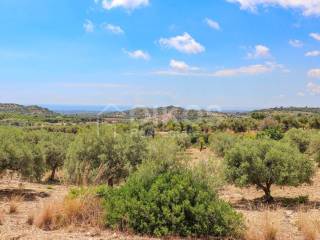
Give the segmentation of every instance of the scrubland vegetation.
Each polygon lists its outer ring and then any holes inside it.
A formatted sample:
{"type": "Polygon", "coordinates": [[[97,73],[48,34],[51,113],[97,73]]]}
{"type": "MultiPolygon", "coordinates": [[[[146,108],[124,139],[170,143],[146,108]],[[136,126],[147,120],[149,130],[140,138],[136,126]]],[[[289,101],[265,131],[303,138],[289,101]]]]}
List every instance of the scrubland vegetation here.
{"type": "MultiPolygon", "coordinates": [[[[158,119],[120,120],[116,123],[98,122],[100,123],[82,122],[52,124],[35,118],[27,124],[12,124],[12,120],[2,122],[0,129],[0,172],[13,171],[19,173],[22,179],[33,182],[56,182],[75,185],[64,200],[48,204],[25,221],[44,230],[54,230],[70,225],[87,225],[150,236],[210,237],[242,239],[277,239],[277,229],[271,214],[265,217],[266,221],[261,224],[258,234],[248,225],[243,213],[219,196],[221,190],[227,183],[242,187],[255,186],[261,193],[260,204],[271,207],[276,201],[272,193],[272,186],[298,186],[302,184],[310,184],[320,162],[320,113],[300,112],[262,111],[249,114],[213,116],[199,118],[162,121],[158,119]],[[194,161],[187,152],[195,148],[213,153],[203,161],[194,161]]],[[[297,223],[306,239],[314,239],[317,234],[316,227],[307,228],[303,222],[309,221],[311,225],[318,225],[313,219],[305,220],[306,216],[301,214],[297,223]]],[[[19,210],[17,198],[13,199],[9,209],[12,214],[19,210]]],[[[300,196],[299,203],[303,205],[308,200],[300,196]]]]}

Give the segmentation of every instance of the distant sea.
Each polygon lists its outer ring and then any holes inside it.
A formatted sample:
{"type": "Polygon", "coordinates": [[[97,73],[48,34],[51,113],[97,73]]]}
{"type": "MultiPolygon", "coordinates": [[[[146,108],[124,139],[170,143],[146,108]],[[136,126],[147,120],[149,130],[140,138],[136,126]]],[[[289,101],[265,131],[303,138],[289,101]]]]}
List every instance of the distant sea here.
{"type": "MultiPolygon", "coordinates": [[[[39,106],[47,108],[50,110],[58,113],[65,114],[96,114],[106,112],[126,111],[134,108],[138,106],[128,105],[104,105],[106,106],[100,105],[68,105],[58,104],[60,105],[52,104],[45,104],[39,106]]],[[[221,112],[229,113],[242,112],[247,112],[253,110],[252,108],[235,108],[229,107],[231,108],[223,108],[218,110],[221,112]]],[[[206,107],[201,108],[206,110],[206,107]]]]}
{"type": "Polygon", "coordinates": [[[104,106],[100,105],[55,105],[51,104],[53,105],[39,105],[42,107],[47,108],[52,111],[63,114],[87,114],[85,113],[97,114],[103,112],[108,112],[123,111],[128,110],[132,108],[132,106],[118,105],[108,105],[104,106]]]}

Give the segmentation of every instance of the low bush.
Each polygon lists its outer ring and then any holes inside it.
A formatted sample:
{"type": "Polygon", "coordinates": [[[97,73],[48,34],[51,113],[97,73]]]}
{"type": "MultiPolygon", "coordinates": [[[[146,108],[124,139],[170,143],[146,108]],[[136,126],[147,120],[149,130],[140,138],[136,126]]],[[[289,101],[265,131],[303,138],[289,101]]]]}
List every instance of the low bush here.
{"type": "Polygon", "coordinates": [[[242,215],[235,212],[231,206],[223,201],[218,199],[217,195],[211,191],[206,183],[194,177],[191,172],[186,170],[173,169],[162,171],[158,168],[151,167],[149,172],[151,176],[147,179],[140,178],[146,174],[144,168],[141,175],[140,170],[130,178],[126,184],[118,188],[106,188],[100,189],[99,194],[104,197],[105,220],[105,224],[110,227],[122,230],[132,230],[138,233],[159,236],[173,235],[188,236],[214,236],[219,237],[240,236],[244,227],[242,215]]]}

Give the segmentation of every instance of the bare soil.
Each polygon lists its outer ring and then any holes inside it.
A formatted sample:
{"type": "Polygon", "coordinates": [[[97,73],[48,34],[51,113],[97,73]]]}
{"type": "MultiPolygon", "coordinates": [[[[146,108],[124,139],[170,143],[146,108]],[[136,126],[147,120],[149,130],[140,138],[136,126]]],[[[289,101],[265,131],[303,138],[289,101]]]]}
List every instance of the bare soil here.
{"type": "MultiPolygon", "coordinates": [[[[142,237],[130,234],[123,233],[86,227],[79,228],[71,227],[54,231],[44,231],[27,223],[28,217],[36,214],[46,203],[59,202],[66,196],[70,187],[61,185],[50,185],[21,182],[18,180],[0,180],[0,223],[3,217],[0,227],[0,240],[6,240],[27,239],[38,240],[75,239],[79,240],[114,239],[153,239],[146,237],[142,237]],[[17,195],[24,196],[24,200],[18,203],[17,212],[9,214],[9,198],[17,195]]],[[[302,233],[297,226],[297,222],[301,212],[306,212],[311,215],[320,222],[320,171],[318,171],[313,180],[312,185],[303,185],[299,187],[281,187],[273,186],[272,193],[275,199],[275,204],[267,205],[262,202],[263,192],[253,187],[247,188],[240,188],[230,185],[225,186],[219,193],[220,197],[232,204],[235,209],[243,214],[249,227],[257,232],[263,231],[266,218],[274,224],[278,231],[277,240],[301,240],[305,239],[302,233]],[[304,203],[300,201],[307,199],[303,196],[308,196],[308,201],[304,203]]],[[[201,152],[197,149],[191,149],[188,152],[194,161],[200,161],[207,158],[212,153],[207,149],[201,152]]],[[[320,233],[316,239],[320,239],[320,233]]]]}
{"type": "Polygon", "coordinates": [[[67,194],[69,187],[61,185],[47,185],[22,182],[15,180],[10,181],[6,180],[0,180],[0,212],[3,218],[2,224],[0,226],[0,240],[16,240],[20,239],[27,240],[57,240],[64,239],[68,240],[75,239],[79,240],[126,239],[151,239],[146,237],[141,237],[128,234],[93,228],[86,227],[80,228],[71,227],[64,229],[53,231],[44,231],[34,226],[27,223],[28,217],[37,214],[44,205],[48,203],[60,202],[67,194]],[[13,196],[24,196],[24,200],[18,203],[17,212],[12,214],[9,213],[9,199],[13,196]]]}

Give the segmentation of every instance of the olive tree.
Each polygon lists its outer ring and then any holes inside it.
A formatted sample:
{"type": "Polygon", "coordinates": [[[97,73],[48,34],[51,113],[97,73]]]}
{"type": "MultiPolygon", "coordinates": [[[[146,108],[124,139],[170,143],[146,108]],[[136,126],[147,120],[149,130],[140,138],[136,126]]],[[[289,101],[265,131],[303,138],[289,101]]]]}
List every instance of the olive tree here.
{"type": "Polygon", "coordinates": [[[55,176],[56,170],[60,167],[62,167],[66,158],[67,150],[72,138],[70,134],[60,133],[48,133],[41,142],[42,155],[47,166],[51,171],[50,178],[49,176],[49,181],[53,181],[55,180],[55,176]]]}
{"type": "Polygon", "coordinates": [[[70,181],[79,184],[86,184],[90,183],[97,184],[107,182],[109,186],[113,186],[117,182],[124,178],[128,175],[129,170],[136,167],[136,165],[140,164],[145,156],[145,148],[143,139],[129,133],[117,133],[112,127],[103,127],[97,133],[96,129],[89,129],[79,134],[71,144],[67,154],[67,158],[65,166],[67,178],[70,181]]]}
{"type": "Polygon", "coordinates": [[[265,194],[265,200],[270,203],[273,199],[271,195],[271,187],[273,184],[282,185],[287,185],[296,186],[302,183],[309,182],[314,172],[314,165],[313,161],[304,157],[297,148],[287,143],[279,142],[272,140],[243,140],[235,145],[233,148],[228,151],[225,158],[227,167],[226,173],[228,180],[239,186],[246,186],[251,184],[256,185],[257,188],[263,190],[265,194]]]}
{"type": "Polygon", "coordinates": [[[43,160],[41,156],[41,152],[38,143],[30,141],[31,137],[33,133],[24,131],[20,129],[12,128],[0,128],[0,171],[10,170],[18,172],[21,176],[29,179],[30,180],[35,180],[40,181],[45,170],[45,166],[43,160]]]}

